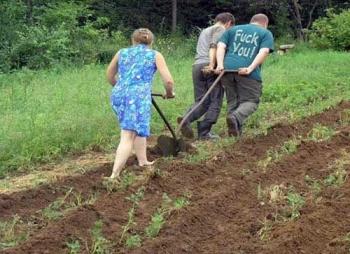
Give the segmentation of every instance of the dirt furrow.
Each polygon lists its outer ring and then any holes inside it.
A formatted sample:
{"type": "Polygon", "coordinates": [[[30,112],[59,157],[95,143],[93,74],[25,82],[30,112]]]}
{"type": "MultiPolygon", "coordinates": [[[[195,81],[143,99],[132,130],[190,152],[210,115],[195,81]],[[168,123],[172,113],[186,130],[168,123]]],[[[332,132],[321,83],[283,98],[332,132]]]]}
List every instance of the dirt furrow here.
{"type": "MultiPolygon", "coordinates": [[[[139,225],[147,225],[155,206],[164,191],[174,198],[186,192],[192,193],[191,206],[183,213],[172,215],[166,227],[160,237],[153,241],[146,241],[144,247],[135,252],[154,253],[174,253],[172,249],[180,251],[175,253],[202,250],[210,250],[214,253],[227,253],[216,251],[227,238],[233,247],[244,239],[249,239],[249,246],[244,246],[246,253],[253,253],[257,249],[262,250],[261,245],[254,234],[256,230],[256,218],[263,218],[268,210],[268,206],[261,208],[256,201],[256,183],[262,179],[267,180],[265,175],[260,175],[256,171],[256,162],[264,156],[267,150],[279,145],[295,135],[304,135],[311,130],[315,122],[332,126],[336,125],[339,118],[339,112],[350,107],[350,103],[342,103],[337,107],[328,111],[311,117],[293,125],[282,125],[273,127],[267,136],[262,136],[255,139],[242,139],[233,146],[227,149],[220,155],[202,165],[189,165],[179,161],[175,161],[159,166],[161,170],[166,172],[166,176],[152,179],[147,186],[145,200],[141,207],[142,212],[137,215],[139,225]],[[242,171],[246,168],[250,169],[256,178],[242,176],[242,171]],[[223,239],[217,239],[217,235],[225,235],[223,239]],[[176,239],[177,239],[171,247],[168,243],[176,239]],[[233,220],[238,223],[226,223],[233,220]],[[253,214],[252,211],[260,211],[253,214]],[[210,247],[208,243],[214,243],[210,247]],[[151,200],[152,205],[148,205],[151,200]]],[[[103,193],[94,205],[82,208],[69,214],[66,218],[56,223],[50,224],[22,245],[7,253],[35,253],[22,251],[47,249],[59,252],[46,252],[50,253],[61,253],[57,250],[64,250],[64,243],[69,236],[76,235],[89,238],[86,234],[96,219],[101,218],[105,224],[104,232],[110,235],[117,236],[120,232],[127,219],[127,213],[130,208],[130,202],[125,201],[125,196],[130,194],[135,188],[125,193],[114,193],[110,195],[103,193]],[[80,225],[72,221],[78,217],[85,218],[85,212],[90,221],[80,225]],[[48,235],[57,235],[56,239],[51,239],[46,247],[45,240],[48,235]]],[[[6,198],[0,196],[0,209],[5,211],[7,215],[14,214],[16,210],[25,214],[27,206],[29,212],[38,210],[38,206],[30,211],[30,205],[19,205],[20,201],[31,202],[36,200],[36,196],[17,193],[6,198]],[[7,204],[5,200],[12,200],[12,206],[7,204]]],[[[93,189],[102,190],[100,184],[101,173],[111,169],[107,166],[88,175],[72,179],[70,184],[75,185],[89,178],[80,190],[84,192],[93,189]]],[[[43,186],[34,191],[45,191],[47,187],[43,186]]],[[[283,172],[276,176],[283,179],[283,172]]],[[[59,187],[63,184],[58,182],[55,186],[59,187]]]]}
{"type": "MultiPolygon", "coordinates": [[[[20,216],[27,216],[45,207],[59,197],[64,195],[66,188],[63,187],[73,188],[82,194],[90,192],[94,190],[101,190],[101,175],[108,175],[112,164],[108,163],[102,167],[82,175],[63,178],[52,184],[39,186],[38,188],[32,189],[11,194],[0,194],[0,219],[5,219],[11,217],[16,214],[20,216]]],[[[267,150],[279,144],[293,135],[297,134],[302,135],[308,132],[316,121],[325,125],[334,125],[340,118],[339,112],[350,107],[350,102],[342,102],[337,106],[322,113],[310,117],[292,125],[279,125],[272,127],[267,136],[261,136],[254,139],[243,139],[235,144],[232,149],[228,149],[213,162],[213,167],[222,160],[231,160],[234,156],[236,161],[238,156],[243,155],[242,160],[245,154],[250,154],[250,162],[253,162],[267,150]]],[[[237,163],[244,163],[244,161],[237,161],[237,163]]]]}
{"type": "MultiPolygon", "coordinates": [[[[299,231],[294,229],[295,225],[291,222],[291,233],[269,241],[266,245],[257,237],[257,232],[261,227],[260,223],[265,217],[274,212],[273,208],[266,204],[262,206],[257,197],[257,183],[277,184],[284,183],[288,185],[295,185],[299,191],[298,187],[306,187],[301,182],[307,172],[314,174],[332,160],[339,157],[342,149],[349,149],[350,139],[349,132],[345,131],[339,134],[329,142],[315,143],[311,145],[307,143],[302,144],[296,154],[288,157],[273,167],[269,173],[265,174],[256,173],[245,179],[234,179],[234,181],[223,181],[219,185],[215,180],[207,181],[206,192],[203,188],[199,193],[195,193],[199,201],[193,202],[188,209],[175,217],[158,238],[152,241],[146,241],[141,249],[138,249],[131,253],[281,253],[282,246],[285,253],[295,253],[295,245],[302,251],[297,253],[321,253],[332,239],[336,238],[338,233],[346,235],[345,227],[338,227],[341,223],[333,223],[334,230],[325,235],[309,235],[304,242],[299,231]],[[295,244],[283,245],[285,241],[295,244]],[[316,245],[318,250],[313,252],[316,245]],[[309,153],[312,146],[313,152],[309,153]],[[313,243],[313,248],[308,247],[313,243]],[[305,153],[309,155],[304,157],[305,153]]],[[[347,199],[348,203],[344,203],[342,208],[333,207],[332,199],[325,197],[324,202],[330,204],[333,208],[332,218],[324,221],[329,223],[348,212],[350,199],[347,199]]],[[[321,206],[310,212],[306,208],[300,212],[302,220],[297,222],[301,231],[306,225],[304,221],[313,216],[321,206]]],[[[228,170],[234,171],[238,169],[229,162],[226,166],[228,170]]],[[[350,215],[343,218],[347,225],[350,215]]],[[[288,227],[288,224],[281,226],[282,229],[288,227]]],[[[328,209],[319,212],[326,214],[328,209]]],[[[323,229],[327,228],[327,224],[323,224],[323,229]]]]}

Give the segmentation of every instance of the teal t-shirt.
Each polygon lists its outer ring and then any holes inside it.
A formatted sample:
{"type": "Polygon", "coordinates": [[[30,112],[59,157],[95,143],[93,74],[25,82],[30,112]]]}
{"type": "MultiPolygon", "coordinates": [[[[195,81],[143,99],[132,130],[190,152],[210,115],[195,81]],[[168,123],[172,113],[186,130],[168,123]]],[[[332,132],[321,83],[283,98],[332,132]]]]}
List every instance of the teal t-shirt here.
{"type": "MultiPolygon", "coordinates": [[[[226,31],[222,36],[219,41],[226,44],[226,53],[224,59],[224,68],[231,70],[236,70],[240,68],[248,67],[254,60],[260,49],[265,48],[269,48],[271,53],[274,49],[274,41],[272,33],[268,30],[254,24],[249,24],[245,25],[240,25],[236,26],[226,31]]],[[[248,77],[256,80],[261,81],[261,68],[259,65],[248,77]]]]}

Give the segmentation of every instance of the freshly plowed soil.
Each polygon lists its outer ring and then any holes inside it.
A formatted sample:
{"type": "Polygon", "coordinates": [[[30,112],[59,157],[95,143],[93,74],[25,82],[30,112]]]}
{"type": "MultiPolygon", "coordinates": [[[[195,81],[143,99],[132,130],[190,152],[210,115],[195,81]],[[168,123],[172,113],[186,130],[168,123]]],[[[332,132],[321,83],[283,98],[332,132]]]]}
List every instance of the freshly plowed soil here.
{"type": "MultiPolygon", "coordinates": [[[[148,225],[151,216],[160,205],[163,193],[167,193],[171,198],[179,197],[185,193],[190,193],[190,205],[171,214],[157,237],[153,239],[144,237],[141,247],[131,250],[118,243],[122,230],[128,219],[128,212],[132,205],[124,198],[135,192],[138,186],[120,192],[108,193],[101,185],[101,175],[108,175],[111,163],[82,176],[71,177],[50,185],[45,185],[33,190],[0,196],[0,219],[7,219],[16,214],[28,219],[36,215],[37,211],[44,208],[67,191],[67,187],[73,187],[83,194],[99,191],[99,197],[93,205],[86,205],[70,212],[63,219],[48,222],[43,228],[32,230],[27,241],[14,248],[5,250],[1,253],[68,253],[66,242],[73,238],[80,241],[82,253],[88,253],[92,243],[90,231],[95,221],[102,220],[104,224],[103,232],[104,236],[115,243],[111,251],[115,253],[264,253],[349,253],[350,245],[350,237],[346,237],[350,230],[350,180],[339,186],[327,186],[323,184],[316,196],[305,179],[306,174],[322,183],[327,176],[332,173],[330,165],[350,153],[350,128],[339,124],[340,112],[350,108],[350,103],[344,102],[336,107],[291,125],[278,125],[270,129],[267,135],[249,139],[243,138],[223,151],[217,156],[201,164],[186,164],[179,159],[156,166],[164,173],[151,179],[145,185],[145,197],[140,203],[135,215],[136,226],[130,231],[143,235],[144,228],[148,225]],[[304,198],[305,203],[300,210],[300,217],[291,219],[287,209],[285,200],[278,203],[269,202],[268,196],[259,196],[259,190],[265,190],[274,185],[279,185],[285,191],[292,189],[304,198]],[[275,149],[294,137],[303,138],[295,153],[283,156],[280,160],[270,164],[264,172],[259,166],[258,162],[265,159],[268,150],[275,149]],[[329,140],[320,142],[306,141],[305,139],[310,131],[317,123],[336,130],[335,135],[329,140]],[[264,223],[270,226],[264,231],[264,223]],[[262,239],[262,232],[266,232],[266,237],[262,239]]],[[[350,172],[349,164],[345,164],[345,171],[350,172]]]]}

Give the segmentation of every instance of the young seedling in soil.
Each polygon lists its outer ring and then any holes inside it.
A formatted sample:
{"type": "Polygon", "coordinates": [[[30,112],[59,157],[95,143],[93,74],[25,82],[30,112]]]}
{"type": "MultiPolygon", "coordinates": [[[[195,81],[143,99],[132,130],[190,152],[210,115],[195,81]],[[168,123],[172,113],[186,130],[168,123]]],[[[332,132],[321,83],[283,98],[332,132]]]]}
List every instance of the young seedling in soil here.
{"type": "Polygon", "coordinates": [[[97,199],[97,194],[95,193],[92,194],[85,199],[83,197],[81,193],[79,192],[74,192],[72,187],[66,193],[64,197],[60,198],[53,202],[47,207],[43,209],[41,213],[43,218],[49,220],[56,220],[60,218],[67,212],[71,210],[82,206],[88,204],[93,204],[97,199]]]}
{"type": "Polygon", "coordinates": [[[128,212],[128,220],[126,224],[122,227],[123,229],[119,242],[120,243],[122,243],[126,235],[131,229],[134,226],[136,226],[136,222],[134,221],[135,215],[135,207],[133,206],[128,212]]]}
{"type": "Polygon", "coordinates": [[[260,239],[260,240],[264,241],[268,241],[270,239],[270,235],[272,228],[272,221],[269,220],[265,218],[264,220],[260,222],[262,225],[262,226],[257,233],[260,239]]]}
{"type": "Polygon", "coordinates": [[[316,142],[321,142],[326,141],[330,139],[334,136],[335,132],[333,129],[326,126],[324,126],[320,124],[316,124],[313,128],[308,134],[308,136],[307,140],[313,141],[316,142]]]}
{"type": "Polygon", "coordinates": [[[340,168],[336,168],[335,171],[325,178],[324,183],[327,186],[339,187],[343,185],[346,181],[348,176],[348,174],[345,169],[340,168]]]}
{"type": "Polygon", "coordinates": [[[290,208],[290,213],[291,211],[290,217],[292,220],[296,219],[300,217],[300,209],[304,206],[305,202],[304,198],[298,193],[297,193],[292,189],[288,192],[287,197],[287,202],[290,208]]]}
{"type": "Polygon", "coordinates": [[[261,183],[259,183],[258,186],[258,200],[262,200],[261,204],[266,204],[262,201],[264,200],[268,200],[269,203],[274,203],[272,204],[280,203],[285,200],[285,196],[284,192],[286,189],[286,188],[283,184],[277,185],[272,185],[262,190],[261,185],[261,183]]]}
{"type": "Polygon", "coordinates": [[[134,206],[138,206],[140,201],[144,198],[144,195],[145,187],[143,186],[141,187],[137,190],[138,191],[130,195],[130,197],[126,197],[126,199],[132,202],[134,206]]]}
{"type": "Polygon", "coordinates": [[[64,197],[63,198],[59,198],[48,206],[42,210],[42,214],[43,218],[50,220],[55,220],[63,216],[62,208],[65,204],[66,200],[72,192],[74,188],[70,188],[66,193],[64,197]]]}
{"type": "Polygon", "coordinates": [[[23,223],[18,215],[14,216],[12,220],[4,222],[0,222],[0,250],[6,248],[14,247],[18,245],[19,243],[24,241],[27,239],[28,233],[21,231],[20,228],[22,228],[20,224],[24,224],[23,223]]]}
{"type": "Polygon", "coordinates": [[[89,252],[89,253],[94,254],[106,254],[110,253],[111,243],[111,242],[104,237],[102,233],[102,228],[103,224],[102,221],[98,220],[100,221],[96,221],[92,229],[91,228],[92,240],[92,246],[90,251],[89,252]]]}
{"type": "Polygon", "coordinates": [[[122,173],[121,179],[120,181],[113,179],[109,179],[109,178],[103,181],[103,185],[104,185],[108,193],[117,192],[115,191],[125,190],[135,182],[136,176],[133,172],[126,172],[126,171],[122,173]]]}
{"type": "Polygon", "coordinates": [[[140,235],[136,234],[132,235],[129,235],[126,239],[125,245],[128,249],[132,249],[136,248],[141,247],[142,243],[142,239],[140,235]]]}
{"type": "Polygon", "coordinates": [[[292,154],[296,152],[298,147],[299,146],[301,142],[301,138],[298,138],[294,137],[294,138],[285,142],[284,143],[281,147],[276,149],[272,149],[267,151],[265,159],[262,160],[257,163],[258,167],[262,169],[264,173],[265,172],[266,172],[268,167],[271,165],[276,163],[281,160],[284,156],[292,154]]]}
{"type": "Polygon", "coordinates": [[[295,138],[294,136],[294,138],[285,142],[281,148],[281,154],[283,155],[287,155],[294,154],[297,150],[297,149],[301,142],[301,138],[295,138]]]}
{"type": "Polygon", "coordinates": [[[305,181],[307,185],[308,185],[311,190],[312,193],[314,197],[317,197],[321,191],[322,189],[322,183],[318,180],[314,179],[311,177],[307,175],[305,177],[305,181]]]}
{"type": "Polygon", "coordinates": [[[281,202],[283,201],[285,197],[284,196],[284,190],[286,189],[284,185],[282,184],[280,185],[274,185],[270,187],[268,191],[269,193],[269,202],[272,203],[276,203],[281,202]]]}
{"type": "Polygon", "coordinates": [[[350,125],[350,109],[347,109],[343,111],[340,114],[340,122],[341,126],[346,126],[350,125]]]}
{"type": "MultiPolygon", "coordinates": [[[[304,198],[298,193],[294,191],[293,187],[287,188],[285,185],[282,184],[278,185],[272,185],[268,187],[261,191],[261,186],[259,187],[260,191],[260,200],[266,200],[276,208],[275,220],[278,220],[279,217],[282,221],[290,219],[297,219],[300,215],[300,210],[303,206],[305,202],[304,198]],[[278,207],[284,208],[277,213],[278,207]]],[[[263,203],[265,202],[260,202],[263,203]]]]}
{"type": "Polygon", "coordinates": [[[343,149],[341,157],[333,162],[333,163],[329,165],[329,170],[333,172],[324,179],[324,184],[327,186],[339,187],[343,185],[346,181],[348,177],[348,174],[347,169],[350,169],[350,154],[344,150],[343,149]]]}
{"type": "Polygon", "coordinates": [[[69,254],[79,254],[81,249],[80,242],[77,240],[72,240],[67,242],[66,241],[66,245],[69,251],[69,254]]]}
{"type": "Polygon", "coordinates": [[[220,142],[209,142],[211,141],[205,142],[201,141],[194,144],[194,151],[185,155],[185,162],[187,163],[194,164],[203,162],[215,157],[226,147],[233,144],[236,140],[232,138],[227,138],[225,139],[221,139],[220,142]]]}
{"type": "MultiPolygon", "coordinates": [[[[136,226],[136,222],[134,220],[135,216],[135,212],[139,205],[139,203],[144,197],[144,193],[145,189],[143,186],[138,189],[136,193],[132,194],[128,197],[126,199],[132,202],[132,206],[128,212],[128,220],[126,224],[122,227],[123,229],[119,242],[120,243],[122,243],[127,234],[132,228],[132,227],[136,226]]],[[[133,238],[132,235],[128,235],[126,240],[125,245],[128,246],[132,245],[132,243],[137,243],[134,241],[138,239],[138,238],[134,236],[133,238]]],[[[141,237],[139,243],[140,245],[141,243],[141,237]]]]}
{"type": "Polygon", "coordinates": [[[185,197],[180,197],[174,200],[174,202],[165,192],[163,195],[163,200],[160,208],[158,208],[156,212],[152,215],[150,224],[146,227],[145,232],[146,236],[150,238],[153,238],[157,236],[162,228],[166,221],[166,217],[170,215],[173,211],[179,210],[188,205],[189,203],[188,199],[185,197]]]}
{"type": "Polygon", "coordinates": [[[152,238],[156,237],[163,226],[165,222],[164,214],[163,214],[161,210],[158,211],[152,215],[151,222],[146,228],[145,231],[146,236],[150,238],[152,238]]]}

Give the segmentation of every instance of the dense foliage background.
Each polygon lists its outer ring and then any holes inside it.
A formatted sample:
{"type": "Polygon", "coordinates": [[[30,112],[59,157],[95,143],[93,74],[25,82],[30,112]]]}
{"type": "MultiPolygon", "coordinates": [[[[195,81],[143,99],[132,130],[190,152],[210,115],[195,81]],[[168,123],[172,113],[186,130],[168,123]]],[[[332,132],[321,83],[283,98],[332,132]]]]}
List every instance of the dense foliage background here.
{"type": "Polygon", "coordinates": [[[324,24],[330,19],[335,20],[331,26],[339,30],[343,40],[349,41],[349,15],[345,14],[344,18],[335,19],[336,15],[350,6],[349,1],[325,0],[293,0],[269,1],[265,0],[257,1],[238,0],[230,1],[222,0],[210,1],[194,0],[190,1],[186,0],[117,0],[48,0],[2,0],[0,4],[0,72],[6,72],[24,67],[35,69],[54,66],[58,63],[71,63],[80,65],[93,62],[107,62],[117,49],[128,44],[128,38],[132,30],[139,27],[149,27],[159,36],[171,35],[182,36],[196,35],[200,28],[207,26],[219,12],[228,11],[234,14],[238,24],[247,22],[254,13],[261,12],[266,13],[271,19],[271,29],[276,37],[306,39],[313,20],[328,15],[328,19],[323,19],[316,24],[317,37],[324,33],[327,39],[313,44],[322,48],[329,47],[339,49],[349,49],[347,44],[332,38],[338,34],[324,24]],[[171,31],[172,24],[176,31],[171,31]],[[177,19],[172,19],[172,13],[177,19]]]}

